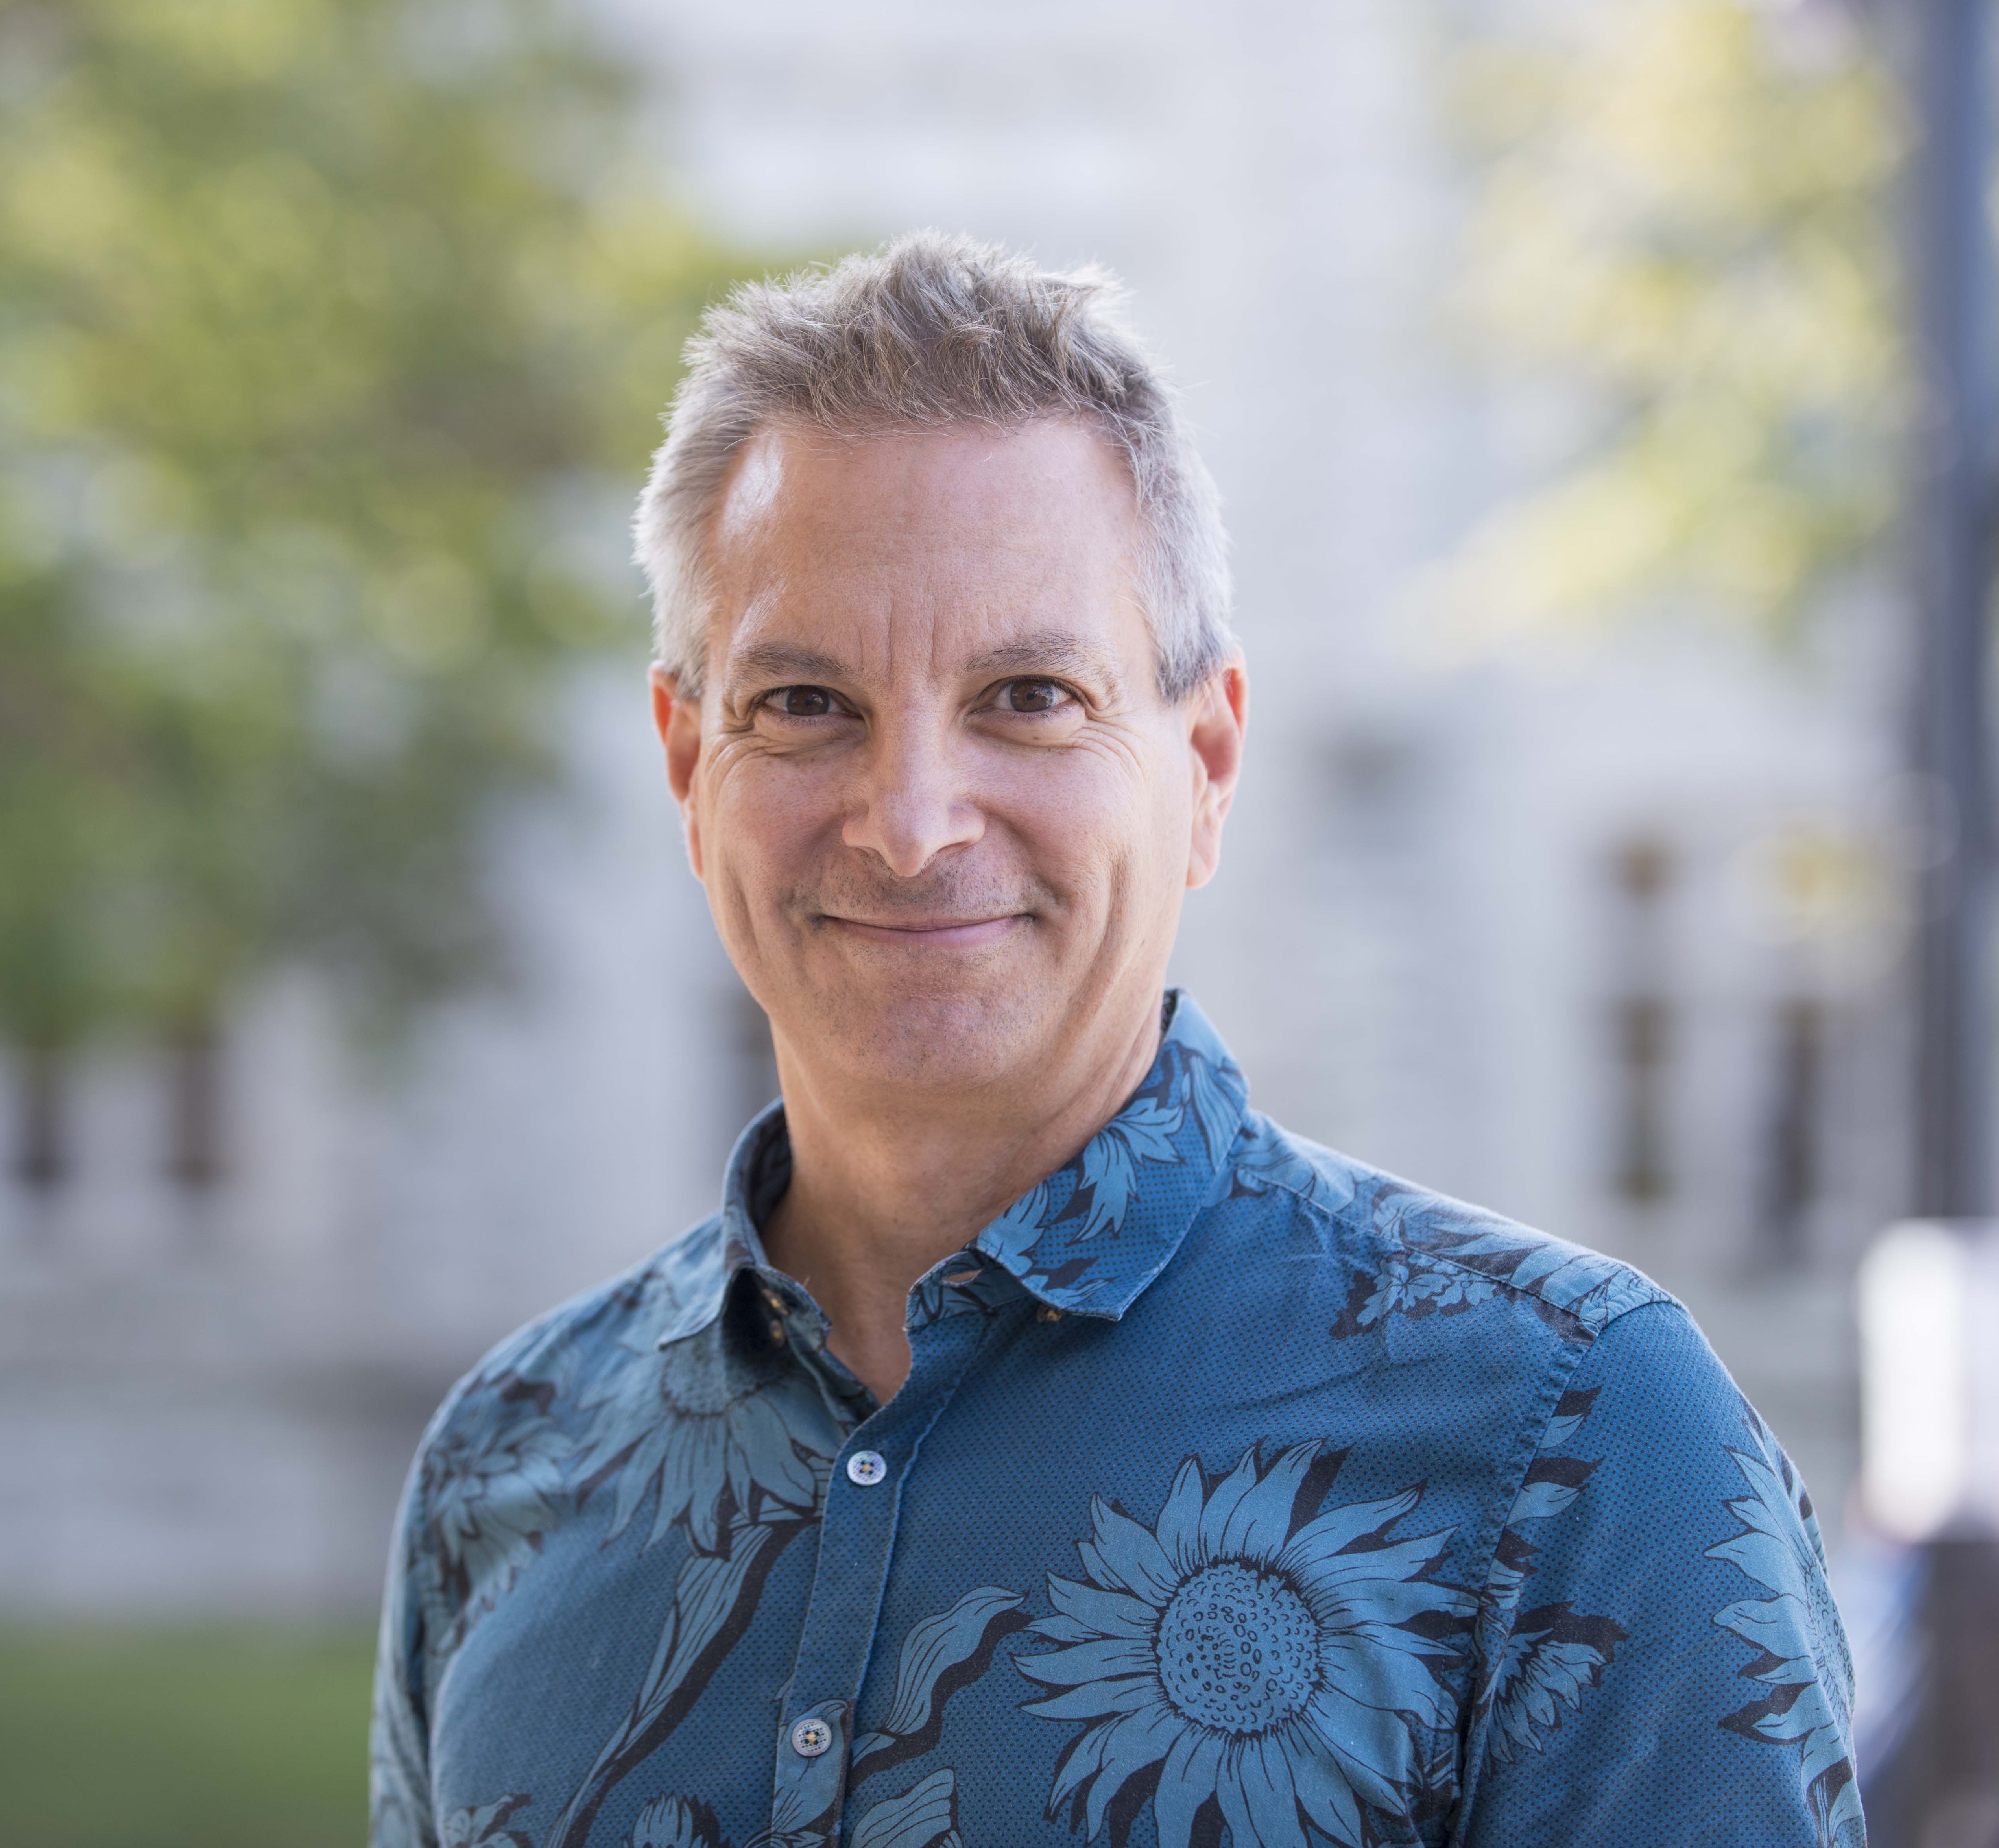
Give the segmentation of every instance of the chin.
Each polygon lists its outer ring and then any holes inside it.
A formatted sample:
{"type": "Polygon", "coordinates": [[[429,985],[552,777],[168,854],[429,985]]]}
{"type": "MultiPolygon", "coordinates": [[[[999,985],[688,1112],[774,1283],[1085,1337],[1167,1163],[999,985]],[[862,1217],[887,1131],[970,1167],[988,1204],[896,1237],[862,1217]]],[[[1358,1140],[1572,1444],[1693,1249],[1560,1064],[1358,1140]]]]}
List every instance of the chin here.
{"type": "Polygon", "coordinates": [[[965,971],[957,978],[841,984],[837,993],[824,997],[812,1010],[817,1037],[860,1083],[969,1090],[1005,1082],[1027,1067],[1041,1068],[1063,1012],[1058,993],[1048,985],[1010,970],[983,976],[965,971]]]}

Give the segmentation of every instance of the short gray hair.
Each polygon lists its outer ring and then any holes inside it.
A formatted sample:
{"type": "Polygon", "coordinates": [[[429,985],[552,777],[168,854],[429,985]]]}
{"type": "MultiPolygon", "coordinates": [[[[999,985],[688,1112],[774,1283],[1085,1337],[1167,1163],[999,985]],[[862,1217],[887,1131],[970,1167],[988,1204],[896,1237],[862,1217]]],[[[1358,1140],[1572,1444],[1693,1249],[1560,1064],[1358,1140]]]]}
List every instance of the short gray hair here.
{"type": "Polygon", "coordinates": [[[1230,576],[1218,495],[1158,366],[1123,321],[1115,280],[1095,267],[1058,275],[995,246],[925,231],[778,281],[742,285],[707,314],[687,349],[687,366],[634,522],[636,554],[653,592],[657,657],[690,695],[701,689],[715,589],[704,543],[723,480],[736,453],[757,430],[773,424],[800,425],[844,435],[972,423],[1013,429],[1041,418],[1078,418],[1109,438],[1128,466],[1142,523],[1140,574],[1161,691],[1176,701],[1202,683],[1232,652],[1230,576]]]}

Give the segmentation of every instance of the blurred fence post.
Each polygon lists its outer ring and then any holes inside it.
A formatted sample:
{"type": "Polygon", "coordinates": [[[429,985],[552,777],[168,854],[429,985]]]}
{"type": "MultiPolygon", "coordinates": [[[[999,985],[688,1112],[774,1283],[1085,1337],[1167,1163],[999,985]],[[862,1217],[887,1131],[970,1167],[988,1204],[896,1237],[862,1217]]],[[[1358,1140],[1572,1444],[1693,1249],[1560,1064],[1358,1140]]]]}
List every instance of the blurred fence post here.
{"type": "Polygon", "coordinates": [[[1990,512],[1994,459],[1989,349],[1994,339],[1987,186],[1990,163],[1988,0],[1919,0],[1915,93],[1923,138],[1917,156],[1914,301],[1923,400],[1911,515],[1921,637],[1914,733],[1917,767],[1934,796],[1935,840],[1921,893],[1914,1210],[1922,1218],[1975,1217],[1989,1208],[1987,934],[1990,838],[1986,707],[1990,512]]]}
{"type": "MultiPolygon", "coordinates": [[[[1912,1193],[1918,1215],[1959,1227],[1990,1211],[1989,896],[1992,839],[1986,707],[1996,471],[1991,350],[1995,342],[1990,210],[1991,75],[1988,0],[1914,0],[1913,99],[1921,135],[1914,178],[1913,302],[1922,397],[1910,506],[1919,635],[1914,678],[1914,764],[1929,796],[1933,839],[1920,891],[1912,1193]]],[[[1886,1763],[1861,1767],[1875,1848],[1999,1848],[1999,1545],[1989,1523],[1968,1511],[1922,1544],[1912,1705],[1886,1763]]]]}

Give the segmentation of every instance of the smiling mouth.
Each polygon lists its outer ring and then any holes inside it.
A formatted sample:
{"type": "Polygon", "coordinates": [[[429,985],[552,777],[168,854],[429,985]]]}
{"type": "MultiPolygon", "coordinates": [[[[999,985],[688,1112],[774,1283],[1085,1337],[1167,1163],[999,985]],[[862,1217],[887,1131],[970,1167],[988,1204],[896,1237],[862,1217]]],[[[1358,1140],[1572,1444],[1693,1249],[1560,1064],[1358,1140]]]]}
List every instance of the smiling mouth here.
{"type": "Polygon", "coordinates": [[[976,947],[997,940],[1027,921],[1026,914],[1011,914],[984,918],[927,918],[878,921],[822,914],[822,921],[861,937],[885,942],[939,948],[976,947]]]}

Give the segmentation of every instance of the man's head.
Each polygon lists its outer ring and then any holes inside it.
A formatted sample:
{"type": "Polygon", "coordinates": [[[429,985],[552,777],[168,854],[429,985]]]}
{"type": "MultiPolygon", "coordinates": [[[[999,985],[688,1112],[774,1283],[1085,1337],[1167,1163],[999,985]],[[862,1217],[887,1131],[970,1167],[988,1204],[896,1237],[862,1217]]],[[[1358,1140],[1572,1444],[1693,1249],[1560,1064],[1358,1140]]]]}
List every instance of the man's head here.
{"type": "Polygon", "coordinates": [[[1143,351],[1110,314],[1100,279],[1053,277],[993,251],[927,234],[784,284],[744,290],[708,319],[640,508],[637,533],[658,612],[658,713],[692,859],[733,961],[771,1018],[790,1084],[805,1062],[828,1082],[958,1090],[1015,1086],[1142,1021],[1158,997],[1184,889],[1212,872],[1239,755],[1243,681],[1228,628],[1225,546],[1212,490],[1143,351]]]}

